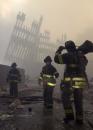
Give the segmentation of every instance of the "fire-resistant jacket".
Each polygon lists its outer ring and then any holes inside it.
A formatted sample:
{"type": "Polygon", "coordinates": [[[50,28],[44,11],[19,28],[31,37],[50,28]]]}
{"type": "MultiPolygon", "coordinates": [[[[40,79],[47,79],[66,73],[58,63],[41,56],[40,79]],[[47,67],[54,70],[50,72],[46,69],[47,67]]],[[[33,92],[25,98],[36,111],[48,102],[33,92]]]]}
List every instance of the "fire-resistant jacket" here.
{"type": "Polygon", "coordinates": [[[50,64],[51,65],[45,65],[42,69],[42,71],[40,75],[40,79],[43,81],[43,85],[47,85],[53,87],[56,85],[56,78],[58,78],[59,74],[54,66],[50,64]]]}
{"type": "Polygon", "coordinates": [[[86,71],[85,73],[86,69],[86,66],[88,62],[87,58],[82,54],[78,52],[69,52],[62,54],[61,54],[57,52],[56,53],[54,59],[55,62],[59,64],[64,64],[66,65],[64,73],[64,79],[63,77],[64,83],[66,80],[66,82],[70,81],[74,82],[73,86],[75,87],[75,86],[77,87],[82,86],[82,82],[83,84],[86,80],[86,71]]]}
{"type": "Polygon", "coordinates": [[[11,69],[8,74],[7,78],[7,82],[11,82],[9,83],[13,82],[17,83],[21,81],[21,77],[20,73],[18,69],[11,69]]]}

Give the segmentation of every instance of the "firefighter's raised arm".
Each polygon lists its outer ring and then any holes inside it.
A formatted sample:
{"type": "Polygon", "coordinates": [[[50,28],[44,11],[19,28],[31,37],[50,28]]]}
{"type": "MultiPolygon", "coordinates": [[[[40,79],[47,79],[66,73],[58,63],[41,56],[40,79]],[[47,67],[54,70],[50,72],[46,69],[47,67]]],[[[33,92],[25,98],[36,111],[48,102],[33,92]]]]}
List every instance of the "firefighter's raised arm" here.
{"type": "Polygon", "coordinates": [[[66,48],[64,46],[60,46],[57,50],[55,54],[54,61],[59,64],[63,64],[63,58],[61,52],[64,51],[62,50],[66,48]]]}

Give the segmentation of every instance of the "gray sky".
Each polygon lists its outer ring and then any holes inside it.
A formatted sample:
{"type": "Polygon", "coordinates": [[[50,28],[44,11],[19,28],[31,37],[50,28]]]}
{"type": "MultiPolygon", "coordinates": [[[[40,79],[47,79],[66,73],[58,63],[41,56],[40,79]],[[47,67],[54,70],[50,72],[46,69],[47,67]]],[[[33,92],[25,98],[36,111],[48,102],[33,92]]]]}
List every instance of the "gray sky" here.
{"type": "Polygon", "coordinates": [[[83,41],[86,39],[93,40],[93,0],[0,0],[0,42],[0,61],[1,63],[7,46],[9,42],[10,37],[14,24],[15,24],[16,16],[19,11],[23,11],[26,15],[26,20],[29,24],[34,19],[38,20],[41,15],[44,17],[43,25],[42,26],[42,30],[49,30],[51,33],[52,39],[57,39],[55,38],[61,37],[62,33],[66,33],[68,38],[79,42],[83,41]]]}

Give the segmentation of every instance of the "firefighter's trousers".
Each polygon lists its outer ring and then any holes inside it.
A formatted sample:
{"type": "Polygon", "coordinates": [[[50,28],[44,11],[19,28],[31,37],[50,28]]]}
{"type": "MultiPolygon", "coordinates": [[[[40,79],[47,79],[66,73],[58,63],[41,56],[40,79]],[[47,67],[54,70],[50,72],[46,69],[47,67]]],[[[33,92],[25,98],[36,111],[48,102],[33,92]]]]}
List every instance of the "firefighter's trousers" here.
{"type": "Polygon", "coordinates": [[[79,120],[83,120],[83,88],[77,88],[76,90],[76,87],[73,91],[74,95],[74,100],[75,108],[75,112],[76,120],[78,121],[79,120]]]}
{"type": "Polygon", "coordinates": [[[71,84],[66,84],[62,87],[61,92],[62,90],[62,101],[65,113],[66,118],[71,119],[75,119],[76,117],[76,120],[83,120],[83,105],[82,101],[83,97],[83,92],[82,94],[83,90],[82,88],[74,88],[72,89],[70,85],[71,84]],[[73,93],[74,100],[74,104],[75,114],[74,112],[72,103],[71,98],[71,97],[73,93]]]}
{"type": "Polygon", "coordinates": [[[47,85],[45,87],[44,85],[44,90],[43,94],[44,100],[44,106],[48,108],[52,108],[53,106],[53,93],[54,87],[51,87],[47,85]]]}
{"type": "Polygon", "coordinates": [[[11,82],[10,85],[10,96],[17,97],[18,95],[18,83],[14,82],[11,82]]]}

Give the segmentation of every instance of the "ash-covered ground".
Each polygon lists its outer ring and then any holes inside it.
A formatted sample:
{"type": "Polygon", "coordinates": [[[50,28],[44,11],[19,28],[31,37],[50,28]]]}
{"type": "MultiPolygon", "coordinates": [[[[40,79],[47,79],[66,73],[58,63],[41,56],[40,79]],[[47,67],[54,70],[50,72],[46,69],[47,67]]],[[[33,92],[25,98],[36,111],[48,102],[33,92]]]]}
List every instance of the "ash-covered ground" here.
{"type": "Polygon", "coordinates": [[[14,110],[11,110],[9,107],[10,103],[14,100],[9,97],[7,92],[3,93],[1,93],[0,100],[0,130],[78,130],[76,129],[85,130],[92,130],[93,128],[93,86],[90,86],[90,88],[86,88],[84,92],[84,125],[80,126],[76,126],[73,121],[73,125],[69,126],[68,125],[66,126],[63,122],[64,112],[62,107],[60,91],[60,87],[58,86],[57,85],[54,91],[54,106],[53,111],[47,111],[43,106],[43,90],[42,86],[39,86],[35,83],[31,84],[30,82],[29,84],[21,87],[19,87],[19,97],[21,100],[21,108],[18,108],[14,110]]]}

